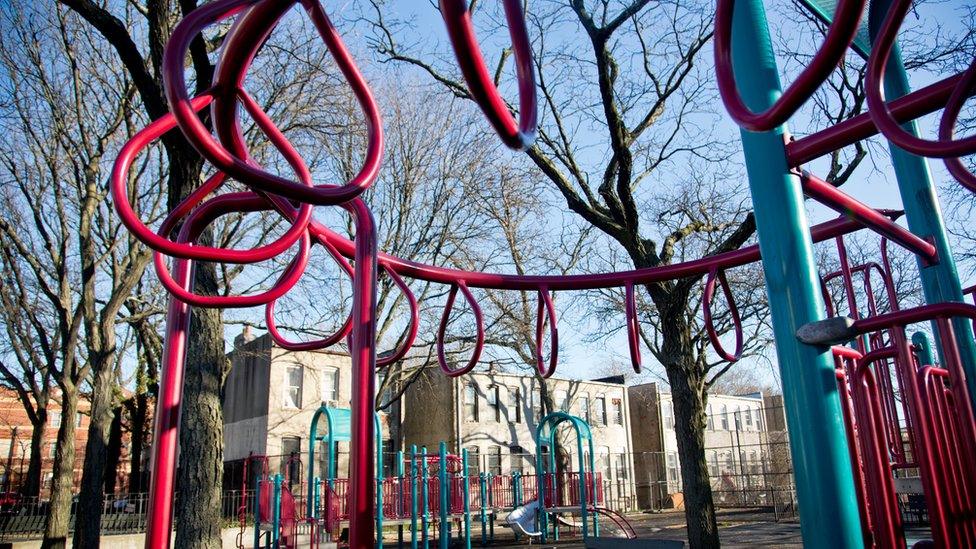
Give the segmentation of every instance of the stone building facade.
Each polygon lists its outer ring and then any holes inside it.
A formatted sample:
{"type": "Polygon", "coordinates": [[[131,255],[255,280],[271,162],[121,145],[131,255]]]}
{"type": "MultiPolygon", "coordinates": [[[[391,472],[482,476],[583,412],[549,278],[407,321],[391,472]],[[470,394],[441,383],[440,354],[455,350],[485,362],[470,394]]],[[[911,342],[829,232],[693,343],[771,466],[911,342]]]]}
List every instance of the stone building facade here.
{"type": "MultiPolygon", "coordinates": [[[[778,463],[785,453],[788,462],[788,442],[783,436],[784,422],[781,401],[765,399],[760,392],[746,395],[732,395],[710,394],[708,398],[706,427],[704,438],[706,459],[716,504],[768,505],[773,497],[769,489],[788,467],[787,463],[778,463]]],[[[629,386],[631,422],[634,428],[636,480],[638,503],[642,508],[682,507],[681,484],[681,471],[675,427],[674,403],[667,389],[656,383],[629,386]]]]}
{"type": "MultiPolygon", "coordinates": [[[[456,378],[446,376],[436,367],[427,367],[404,393],[401,403],[400,441],[405,451],[413,445],[435,449],[444,440],[453,454],[467,448],[471,465],[486,473],[505,474],[515,471],[530,473],[535,472],[536,431],[542,408],[540,381],[535,376],[493,372],[476,372],[456,378]]],[[[555,407],[587,420],[593,434],[595,467],[603,474],[605,492],[618,508],[635,508],[633,449],[629,396],[622,380],[606,381],[589,381],[550,378],[547,385],[555,407]]],[[[574,439],[568,439],[569,428],[562,437],[575,471],[578,460],[574,439]]]]}

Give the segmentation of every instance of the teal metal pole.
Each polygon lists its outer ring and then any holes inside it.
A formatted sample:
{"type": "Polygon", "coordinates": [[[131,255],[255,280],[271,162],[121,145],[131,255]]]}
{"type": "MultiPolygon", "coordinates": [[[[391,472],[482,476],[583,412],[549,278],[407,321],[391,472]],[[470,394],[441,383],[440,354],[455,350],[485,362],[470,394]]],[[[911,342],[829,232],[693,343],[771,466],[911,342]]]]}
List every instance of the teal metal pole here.
{"type": "Polygon", "coordinates": [[[321,493],[322,481],[320,477],[315,477],[315,500],[314,504],[315,514],[313,517],[315,519],[319,519],[318,511],[321,507],[321,493]]]}
{"type": "MultiPolygon", "coordinates": [[[[962,289],[928,162],[925,158],[912,154],[889,142],[889,147],[893,166],[909,229],[914,233],[930,240],[937,250],[939,259],[938,263],[929,265],[919,259],[918,266],[926,303],[965,302],[962,289]]],[[[972,405],[976,408],[976,350],[971,321],[967,319],[954,318],[952,322],[972,405]]],[[[884,82],[885,97],[889,102],[910,93],[911,89],[899,48],[896,43],[885,69],[884,82]]],[[[874,28],[879,27],[891,4],[890,0],[871,1],[870,22],[871,38],[874,39],[874,28]]],[[[901,126],[915,136],[920,135],[915,121],[910,121],[901,126]]],[[[944,356],[939,337],[934,339],[940,356],[944,356]]],[[[933,330],[938,330],[933,321],[933,330]]]]}
{"type": "Polygon", "coordinates": [[[479,471],[479,490],[481,505],[480,519],[481,523],[482,545],[487,545],[487,511],[488,507],[487,494],[487,486],[485,474],[479,471]]]}
{"type": "Polygon", "coordinates": [[[377,423],[376,448],[376,520],[376,545],[379,549],[383,549],[383,522],[384,518],[383,505],[383,489],[384,483],[383,460],[383,450],[381,433],[377,423]]]}
{"type": "Polygon", "coordinates": [[[429,497],[428,488],[429,484],[428,473],[429,475],[427,458],[428,456],[426,447],[422,447],[422,460],[421,464],[422,472],[422,505],[423,509],[422,518],[422,541],[424,549],[429,549],[429,536],[428,532],[429,518],[429,512],[428,505],[429,497]]]}
{"type": "MultiPolygon", "coordinates": [[[[313,480],[315,477],[315,448],[317,441],[317,432],[318,422],[321,415],[321,408],[313,414],[313,416],[310,427],[309,445],[308,454],[308,462],[306,466],[307,472],[308,489],[311,492],[313,488],[313,480]]],[[[312,497],[308,497],[307,501],[306,516],[314,518],[314,514],[312,497]]],[[[310,492],[309,496],[313,495],[310,492]]]]}
{"type": "Polygon", "coordinates": [[[417,486],[418,484],[417,449],[416,445],[411,445],[411,461],[410,470],[411,488],[410,492],[411,498],[411,524],[410,528],[411,534],[411,549],[417,549],[418,544],[417,537],[418,515],[417,486]]]}
{"type": "Polygon", "coordinates": [[[274,478],[274,483],[273,502],[272,506],[273,510],[272,517],[272,544],[275,549],[279,549],[280,545],[280,532],[281,498],[282,478],[282,474],[276,474],[274,478]]]}
{"type": "Polygon", "coordinates": [[[448,549],[450,535],[448,521],[449,491],[447,476],[446,455],[446,442],[442,441],[439,447],[439,484],[440,488],[439,493],[440,506],[439,510],[440,526],[439,545],[441,549],[448,549]]]}
{"type": "Polygon", "coordinates": [[[463,518],[464,524],[465,548],[471,549],[471,540],[470,529],[471,525],[470,516],[470,501],[469,494],[468,467],[468,449],[462,449],[462,487],[463,507],[464,516],[463,518]]]}
{"type": "MultiPolygon", "coordinates": [[[[824,318],[824,309],[814,266],[812,247],[799,179],[789,174],[784,147],[784,126],[771,131],[758,133],[741,131],[747,169],[751,190],[785,400],[804,544],[809,548],[863,548],[862,533],[833,360],[829,348],[801,344],[794,335],[800,326],[824,318]]],[[[732,42],[733,64],[742,98],[753,111],[766,110],[782,92],[762,0],[740,0],[735,3],[732,42]]]]}
{"type": "Polygon", "coordinates": [[[914,346],[920,362],[922,366],[932,365],[935,364],[931,349],[931,345],[928,336],[922,332],[915,332],[911,339],[914,346]]]}
{"type": "Polygon", "coordinates": [[[254,508],[254,514],[255,518],[254,523],[254,548],[257,549],[260,547],[260,498],[261,475],[258,473],[255,491],[254,508]]]}

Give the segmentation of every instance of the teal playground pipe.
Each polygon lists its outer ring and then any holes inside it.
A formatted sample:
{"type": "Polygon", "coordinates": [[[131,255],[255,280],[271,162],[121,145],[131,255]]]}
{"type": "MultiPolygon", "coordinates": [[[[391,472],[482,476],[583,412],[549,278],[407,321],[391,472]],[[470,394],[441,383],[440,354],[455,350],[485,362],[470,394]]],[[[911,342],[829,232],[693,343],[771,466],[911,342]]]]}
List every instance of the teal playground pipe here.
{"type": "MultiPolygon", "coordinates": [[[[795,336],[798,327],[824,318],[824,309],[814,265],[811,240],[803,204],[803,195],[798,178],[789,174],[784,145],[785,126],[764,132],[740,130],[749,180],[782,380],[804,543],[810,549],[863,548],[861,524],[832,356],[829,347],[801,344],[795,336]]],[[[741,96],[753,112],[761,112],[770,107],[782,91],[762,0],[737,0],[734,6],[732,42],[733,67],[741,96]]]]}
{"type": "Polygon", "coordinates": [[[422,519],[422,541],[424,549],[429,549],[429,539],[428,528],[429,524],[428,491],[428,466],[427,459],[428,455],[426,445],[422,449],[421,469],[422,471],[422,506],[423,510],[422,519]]]}
{"type": "Polygon", "coordinates": [[[911,340],[917,354],[921,366],[931,365],[935,364],[928,336],[922,332],[915,332],[912,336],[911,340]]]}
{"type": "Polygon", "coordinates": [[[470,520],[470,503],[469,492],[468,469],[468,449],[462,449],[462,486],[463,508],[464,516],[463,520],[464,524],[465,548],[471,549],[470,520]]]}
{"type": "MultiPolygon", "coordinates": [[[[928,304],[948,302],[965,302],[958,273],[949,242],[935,187],[927,160],[904,150],[889,141],[889,148],[901,198],[909,228],[913,233],[928,239],[936,247],[940,260],[933,264],[917,259],[925,300],[928,304]]],[[[974,339],[972,322],[968,319],[954,318],[952,324],[972,405],[976,409],[976,343],[974,339]]],[[[891,101],[909,94],[911,90],[908,78],[900,53],[900,49],[896,43],[885,67],[883,84],[886,100],[891,101]]],[[[870,3],[869,20],[869,31],[872,42],[891,4],[891,0],[875,0],[870,3]]],[[[913,120],[902,124],[902,128],[914,136],[919,136],[917,122],[913,120]]],[[[936,337],[935,342],[939,355],[944,355],[940,338],[936,337]]],[[[938,329],[933,320],[932,327],[937,333],[938,329]]]]}
{"type": "Polygon", "coordinates": [[[280,549],[280,512],[281,502],[282,476],[280,473],[274,476],[273,484],[272,519],[272,545],[274,549],[280,549]]]}
{"type": "MultiPolygon", "coordinates": [[[[585,541],[590,534],[590,527],[588,523],[589,508],[588,499],[590,492],[587,488],[586,476],[588,456],[588,470],[595,483],[594,450],[592,436],[589,425],[580,418],[561,411],[557,411],[549,414],[542,419],[536,429],[536,459],[539,511],[541,542],[545,544],[548,525],[548,514],[545,507],[545,475],[550,472],[553,477],[553,493],[557,492],[555,436],[559,425],[568,421],[576,433],[580,502],[581,512],[582,536],[585,541]],[[543,460],[542,448],[548,448],[548,460],[543,460]],[[584,440],[588,445],[588,453],[584,451],[584,440]]],[[[598,522],[594,513],[592,530],[595,537],[599,535],[598,522]]],[[[558,539],[558,530],[555,521],[553,527],[554,539],[558,539]]],[[[595,507],[595,490],[593,494],[595,507]]]]}
{"type": "Polygon", "coordinates": [[[450,532],[448,520],[449,490],[447,475],[446,459],[447,455],[446,448],[446,442],[442,441],[439,446],[439,468],[438,473],[440,490],[439,491],[439,498],[440,504],[439,508],[440,526],[439,545],[441,549],[448,549],[450,542],[450,532]]]}
{"type": "Polygon", "coordinates": [[[479,492],[481,504],[480,517],[481,526],[482,546],[487,545],[487,509],[488,505],[487,496],[487,481],[484,472],[479,472],[479,492]]]}
{"type": "Polygon", "coordinates": [[[418,482],[417,453],[417,446],[412,444],[411,449],[410,473],[411,487],[411,524],[410,528],[411,538],[411,549],[417,549],[418,545],[417,534],[418,510],[417,493],[418,482]]]}

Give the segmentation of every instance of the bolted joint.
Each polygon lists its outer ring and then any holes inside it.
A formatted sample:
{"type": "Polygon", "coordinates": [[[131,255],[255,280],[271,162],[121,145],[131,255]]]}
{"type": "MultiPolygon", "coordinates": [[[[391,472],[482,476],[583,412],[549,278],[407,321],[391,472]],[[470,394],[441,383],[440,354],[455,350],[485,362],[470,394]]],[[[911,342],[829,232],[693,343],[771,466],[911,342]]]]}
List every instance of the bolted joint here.
{"type": "Polygon", "coordinates": [[[803,343],[813,345],[832,345],[841,344],[850,340],[857,336],[854,326],[854,319],[847,316],[839,316],[808,323],[800,327],[796,333],[797,339],[803,343]]]}

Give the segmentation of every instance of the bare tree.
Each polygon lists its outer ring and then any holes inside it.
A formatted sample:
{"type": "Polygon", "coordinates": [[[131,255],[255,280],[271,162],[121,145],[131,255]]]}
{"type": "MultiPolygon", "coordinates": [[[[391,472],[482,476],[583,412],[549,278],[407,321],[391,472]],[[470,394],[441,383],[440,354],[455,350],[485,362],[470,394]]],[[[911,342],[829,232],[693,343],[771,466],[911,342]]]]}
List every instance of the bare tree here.
{"type": "MultiPolygon", "coordinates": [[[[20,74],[10,90],[8,140],[0,146],[5,175],[10,181],[4,197],[10,216],[0,224],[4,236],[6,261],[15,274],[14,292],[37,302],[38,310],[27,313],[56,334],[59,360],[48,369],[60,390],[63,421],[59,430],[50,508],[45,531],[45,546],[64,546],[67,537],[74,478],[76,416],[81,385],[92,382],[92,418],[86,450],[90,456],[104,456],[112,414],[117,350],[117,313],[142,275],[150,257],[146,249],[118,237],[119,222],[111,223],[105,181],[112,149],[124,138],[133,91],[116,64],[105,63],[105,53],[57,8],[22,5],[11,11],[10,33],[6,35],[1,53],[7,70],[20,74]]],[[[83,473],[81,507],[94,505],[100,515],[105,459],[87,459],[83,473]]],[[[159,201],[148,196],[149,211],[159,201]]]]}
{"type": "MultiPolygon", "coordinates": [[[[715,170],[733,154],[717,131],[716,95],[703,53],[713,33],[711,4],[639,0],[617,3],[575,1],[532,4],[527,15],[533,44],[542,114],[538,140],[526,153],[529,160],[561,195],[569,209],[623,248],[632,267],[656,267],[736,249],[753,238],[756,223],[742,199],[737,185],[725,185],[730,170],[715,170]],[[643,214],[655,197],[675,205],[657,217],[643,214]],[[714,183],[713,190],[697,202],[682,202],[698,194],[701,182],[714,183]]],[[[689,542],[694,547],[717,547],[719,542],[703,444],[707,389],[729,365],[711,356],[700,314],[701,277],[647,284],[644,321],[658,324],[651,347],[654,358],[664,366],[674,398],[689,542]]],[[[413,66],[459,97],[470,96],[449,62],[423,51],[424,39],[407,34],[409,26],[392,15],[391,4],[375,0],[373,12],[365,16],[374,29],[374,47],[384,58],[413,66]]],[[[497,8],[478,2],[476,19],[491,29],[504,28],[497,8]]],[[[833,181],[839,185],[852,168],[840,165],[833,181]]],[[[505,73],[507,52],[496,56],[499,77],[505,73]]],[[[860,162],[857,152],[848,162],[860,162]]]]}

